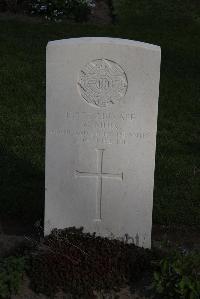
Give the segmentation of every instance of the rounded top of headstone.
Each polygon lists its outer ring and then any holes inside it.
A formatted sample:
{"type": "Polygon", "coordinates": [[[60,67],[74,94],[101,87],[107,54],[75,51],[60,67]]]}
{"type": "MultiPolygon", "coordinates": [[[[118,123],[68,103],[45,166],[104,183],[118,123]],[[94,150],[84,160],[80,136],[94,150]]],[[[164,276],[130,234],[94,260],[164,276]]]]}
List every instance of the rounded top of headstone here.
{"type": "Polygon", "coordinates": [[[85,66],[81,69],[78,80],[78,87],[80,94],[85,101],[90,104],[94,105],[98,107],[105,107],[109,105],[117,103],[119,100],[125,96],[128,86],[128,81],[125,72],[119,64],[113,61],[106,59],[97,59],[90,62],[85,66]]]}
{"type": "Polygon", "coordinates": [[[150,50],[159,51],[161,50],[159,46],[143,42],[132,40],[120,38],[104,37],[81,37],[79,38],[72,38],[59,40],[49,41],[47,46],[51,46],[56,45],[54,46],[63,45],[77,45],[86,43],[87,44],[109,44],[129,46],[133,46],[150,50]]]}

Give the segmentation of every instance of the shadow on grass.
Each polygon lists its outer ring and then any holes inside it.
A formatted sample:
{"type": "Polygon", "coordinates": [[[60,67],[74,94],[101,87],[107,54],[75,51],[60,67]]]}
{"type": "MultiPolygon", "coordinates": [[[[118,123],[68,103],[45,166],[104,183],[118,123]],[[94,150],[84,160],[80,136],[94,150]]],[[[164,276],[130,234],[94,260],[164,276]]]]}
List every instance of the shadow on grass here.
{"type": "Polygon", "coordinates": [[[43,219],[44,201],[44,173],[37,169],[32,166],[30,162],[20,159],[17,156],[3,148],[0,148],[0,178],[1,176],[0,187],[1,192],[0,201],[0,217],[5,220],[11,218],[16,220],[16,224],[32,226],[38,219],[43,219]]]}

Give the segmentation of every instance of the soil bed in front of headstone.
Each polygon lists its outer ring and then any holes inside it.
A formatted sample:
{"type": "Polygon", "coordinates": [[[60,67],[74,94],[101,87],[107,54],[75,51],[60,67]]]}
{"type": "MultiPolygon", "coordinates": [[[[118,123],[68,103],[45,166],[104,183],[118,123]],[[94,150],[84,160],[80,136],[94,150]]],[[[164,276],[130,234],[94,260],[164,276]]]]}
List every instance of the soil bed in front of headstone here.
{"type": "Polygon", "coordinates": [[[114,239],[103,238],[89,233],[83,233],[83,229],[70,228],[62,230],[55,230],[36,245],[31,254],[29,275],[32,289],[37,293],[41,293],[51,298],[61,291],[67,294],[70,293],[75,298],[96,298],[94,293],[102,292],[106,293],[113,292],[118,292],[129,285],[133,286],[145,276],[147,272],[151,272],[151,262],[153,258],[152,251],[138,247],[131,243],[114,239]]]}
{"type": "MultiPolygon", "coordinates": [[[[91,298],[104,299],[141,299],[154,298],[152,292],[148,287],[152,285],[153,279],[153,274],[158,269],[155,262],[159,262],[164,258],[168,258],[176,248],[181,252],[190,250],[185,244],[174,244],[172,239],[168,240],[164,234],[162,241],[159,236],[161,228],[159,229],[154,227],[153,234],[154,238],[153,245],[161,249],[146,250],[127,243],[128,239],[126,236],[123,241],[98,237],[94,234],[85,234],[82,229],[69,228],[64,230],[56,230],[49,236],[42,238],[40,234],[33,238],[20,236],[20,240],[16,239],[17,236],[1,235],[3,243],[7,242],[7,247],[11,248],[2,254],[5,256],[23,256],[27,257],[29,268],[28,272],[29,278],[25,274],[23,283],[20,288],[18,295],[12,295],[10,299],[45,299],[49,298],[60,299],[72,299],[76,298],[83,299],[91,298]]],[[[198,248],[199,240],[197,232],[194,230],[196,245],[190,249],[198,248]]],[[[3,252],[6,249],[4,245],[3,252]]]]}

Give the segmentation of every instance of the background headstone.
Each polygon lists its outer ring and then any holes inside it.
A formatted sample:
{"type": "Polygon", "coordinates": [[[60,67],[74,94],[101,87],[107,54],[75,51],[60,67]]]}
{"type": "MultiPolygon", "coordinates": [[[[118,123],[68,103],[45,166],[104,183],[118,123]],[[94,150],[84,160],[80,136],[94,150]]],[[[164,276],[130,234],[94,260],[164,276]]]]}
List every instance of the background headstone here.
{"type": "Polygon", "coordinates": [[[78,38],[49,42],[47,49],[47,106],[46,135],[46,180],[45,231],[46,235],[54,228],[63,228],[71,226],[84,227],[85,231],[96,232],[101,235],[106,236],[122,237],[127,233],[138,246],[151,247],[151,234],[155,157],[160,67],[160,47],[152,45],[124,39],[106,38],[78,38]]]}

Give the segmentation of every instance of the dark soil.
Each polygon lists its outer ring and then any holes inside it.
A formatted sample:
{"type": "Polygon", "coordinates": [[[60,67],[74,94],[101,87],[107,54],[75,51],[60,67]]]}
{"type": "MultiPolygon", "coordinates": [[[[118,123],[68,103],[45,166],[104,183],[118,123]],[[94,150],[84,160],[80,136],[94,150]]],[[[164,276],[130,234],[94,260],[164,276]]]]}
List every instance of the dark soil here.
{"type": "Polygon", "coordinates": [[[82,228],[68,228],[63,230],[55,230],[48,236],[39,242],[33,250],[30,259],[29,275],[31,279],[32,288],[38,293],[43,293],[50,297],[61,291],[72,294],[74,299],[90,299],[95,298],[94,293],[103,291],[104,293],[117,292],[129,285],[133,286],[142,278],[144,273],[151,270],[151,262],[155,257],[154,252],[146,249],[140,248],[132,244],[114,239],[103,238],[89,233],[84,233],[82,228]]]}
{"type": "Polygon", "coordinates": [[[152,234],[152,242],[155,247],[156,247],[160,244],[166,245],[170,245],[173,247],[177,247],[189,250],[193,250],[195,249],[200,250],[200,227],[196,226],[186,226],[182,225],[178,226],[171,226],[157,225],[153,225],[152,234]]]}
{"type": "Polygon", "coordinates": [[[94,23],[95,24],[103,25],[112,23],[112,19],[111,12],[108,0],[96,0],[96,5],[92,10],[92,12],[90,18],[90,22],[94,23]]]}
{"type": "MultiPolygon", "coordinates": [[[[174,227],[154,225],[152,232],[152,241],[153,247],[160,248],[170,247],[190,250],[195,249],[200,249],[200,231],[198,227],[190,227],[184,226],[174,227]]],[[[38,235],[38,223],[34,226],[23,225],[15,219],[3,218],[0,222],[0,256],[3,256],[15,253],[18,246],[26,240],[36,240],[38,235]]],[[[119,290],[117,291],[108,288],[107,293],[97,292],[97,299],[113,299],[117,298],[124,299],[144,299],[149,298],[146,292],[144,292],[145,287],[149,285],[150,281],[148,272],[141,271],[139,279],[132,284],[130,289],[126,286],[126,282],[124,279],[124,285],[119,283],[118,282],[119,290]]],[[[25,277],[19,295],[14,296],[10,299],[45,299],[49,298],[62,299],[70,299],[74,298],[66,295],[62,292],[58,292],[54,296],[38,294],[30,288],[30,282],[28,277],[25,277]]],[[[50,271],[55,270],[55,265],[59,266],[58,259],[55,260],[55,254],[46,256],[42,255],[42,260],[36,261],[35,268],[36,273],[50,273],[54,276],[53,283],[56,276],[50,271]],[[44,269],[49,264],[50,268],[43,271],[44,269]]],[[[34,282],[32,279],[32,287],[35,283],[36,290],[38,286],[36,281],[41,282],[43,278],[48,281],[51,277],[51,275],[46,277],[34,276],[34,282]]],[[[118,250],[115,245],[110,252],[112,254],[117,255],[118,250]]],[[[45,292],[44,285],[39,285],[38,292],[45,292]]],[[[99,256],[104,255],[105,249],[103,248],[99,256]]],[[[84,250],[88,250],[86,243],[84,250]]],[[[101,276],[105,277],[105,273],[101,273],[101,276]]],[[[59,259],[63,264],[63,258],[59,259]]],[[[105,271],[106,272],[110,272],[110,268],[105,271]]],[[[68,257],[69,252],[66,252],[65,253],[68,257]]],[[[96,261],[96,257],[91,258],[96,261]]],[[[94,279],[95,276],[93,276],[90,280],[94,279]]],[[[54,250],[57,245],[54,244],[54,250]]],[[[109,280],[109,275],[106,279],[109,280]]],[[[110,280],[110,287],[112,284],[110,280]]],[[[92,298],[91,296],[85,298],[92,298]]],[[[76,250],[80,253],[79,249],[76,250]]],[[[73,253],[72,254],[72,261],[73,259],[73,253]]],[[[67,257],[66,261],[69,261],[67,257]]],[[[113,274],[113,268],[112,270],[112,276],[113,274]]],[[[79,258],[83,255],[81,254],[79,258]]],[[[117,272],[114,273],[118,275],[117,272]]]]}
{"type": "MultiPolygon", "coordinates": [[[[18,295],[14,295],[10,298],[13,299],[73,299],[73,298],[69,293],[68,295],[62,292],[57,293],[54,297],[49,297],[43,294],[36,294],[30,287],[30,282],[27,276],[25,276],[24,279],[23,285],[21,286],[20,291],[18,295]]],[[[106,294],[101,292],[97,293],[96,292],[97,299],[150,299],[136,292],[133,295],[130,291],[128,287],[121,289],[120,292],[111,292],[106,294]]]]}

